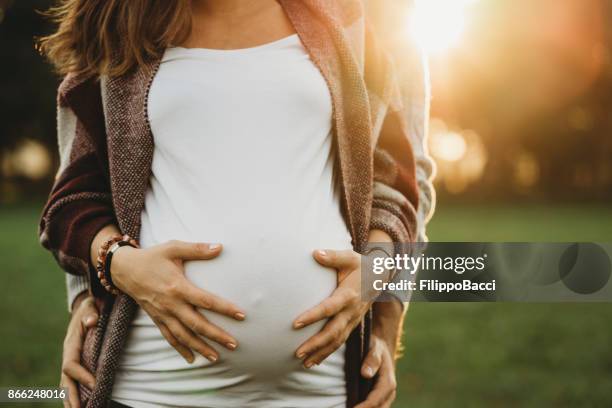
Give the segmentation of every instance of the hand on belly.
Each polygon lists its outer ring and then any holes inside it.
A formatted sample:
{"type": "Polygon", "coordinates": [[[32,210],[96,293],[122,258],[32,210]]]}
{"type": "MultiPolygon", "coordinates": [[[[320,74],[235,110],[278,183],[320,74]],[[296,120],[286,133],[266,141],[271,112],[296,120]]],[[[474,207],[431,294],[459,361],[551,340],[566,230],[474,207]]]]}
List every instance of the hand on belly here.
{"type": "Polygon", "coordinates": [[[325,322],[321,321],[298,330],[291,325],[297,316],[321,302],[333,292],[337,284],[336,270],[322,266],[313,259],[309,248],[286,249],[271,256],[269,252],[226,245],[223,256],[209,261],[193,261],[185,264],[186,276],[193,284],[232,302],[245,311],[247,318],[243,321],[236,321],[209,311],[201,311],[211,322],[222,328],[238,340],[239,346],[235,351],[220,350],[221,362],[237,372],[257,372],[260,376],[266,372],[275,375],[299,369],[302,362],[295,357],[296,349],[306,340],[321,330],[325,322]]]}
{"type": "Polygon", "coordinates": [[[301,344],[296,352],[296,356],[302,360],[307,368],[320,364],[345,343],[353,329],[357,326],[369,308],[372,301],[379,296],[379,291],[362,291],[361,256],[352,250],[326,250],[315,250],[313,256],[322,265],[336,270],[338,277],[338,285],[331,295],[312,308],[300,314],[294,321],[293,325],[297,328],[308,327],[325,322],[325,328],[301,344]]]}
{"type": "MultiPolygon", "coordinates": [[[[214,363],[218,358],[218,353],[204,340],[199,335],[230,349],[236,349],[236,340],[218,327],[212,324],[195,311],[194,307],[202,307],[237,320],[243,320],[245,316],[241,309],[221,298],[194,286],[188,282],[184,274],[184,261],[197,259],[201,260],[214,258],[221,253],[221,245],[189,243],[177,241],[168,242],[142,249],[125,246],[120,248],[113,257],[110,272],[117,288],[132,297],[146,313],[170,345],[188,362],[193,362],[195,351],[214,363]]],[[[132,330],[133,337],[139,338],[138,330],[132,330]]]]}

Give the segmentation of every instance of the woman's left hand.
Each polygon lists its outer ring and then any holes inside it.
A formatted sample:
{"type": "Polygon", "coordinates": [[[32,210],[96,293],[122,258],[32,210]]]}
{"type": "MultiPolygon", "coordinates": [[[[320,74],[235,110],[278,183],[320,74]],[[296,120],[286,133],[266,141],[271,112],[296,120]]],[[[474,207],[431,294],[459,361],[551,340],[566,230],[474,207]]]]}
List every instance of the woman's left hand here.
{"type": "Polygon", "coordinates": [[[361,259],[359,254],[351,250],[338,251],[330,250],[316,250],[313,255],[320,264],[337,270],[338,276],[338,286],[330,296],[313,308],[300,315],[292,324],[295,329],[299,329],[324,319],[329,319],[321,331],[311,337],[297,349],[296,356],[303,361],[304,367],[309,368],[323,361],[336,350],[345,343],[352,330],[356,327],[372,303],[361,299],[360,287],[361,281],[360,271],[361,259]]]}

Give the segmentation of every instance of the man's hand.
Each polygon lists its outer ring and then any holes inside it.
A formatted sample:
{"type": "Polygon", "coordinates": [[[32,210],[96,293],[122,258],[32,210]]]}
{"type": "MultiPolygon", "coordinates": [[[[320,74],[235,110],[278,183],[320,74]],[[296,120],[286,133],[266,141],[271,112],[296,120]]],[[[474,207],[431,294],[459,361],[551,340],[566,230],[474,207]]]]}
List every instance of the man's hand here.
{"type": "Polygon", "coordinates": [[[358,404],[356,408],[386,408],[390,407],[396,396],[395,358],[399,335],[401,330],[404,313],[399,302],[381,302],[375,304],[372,334],[370,344],[370,349],[361,367],[361,375],[365,378],[374,378],[377,374],[376,383],[364,402],[358,404]]]}
{"type": "Polygon", "coordinates": [[[80,408],[78,386],[79,383],[92,390],[95,385],[95,378],[86,368],[81,365],[81,352],[87,330],[95,326],[98,320],[98,311],[94,302],[93,297],[84,292],[77,297],[74,302],[72,315],[63,345],[63,350],[62,369],[60,383],[60,387],[68,389],[69,400],[64,400],[64,407],[75,408],[80,408]]]}
{"type": "Polygon", "coordinates": [[[375,385],[365,401],[357,405],[356,408],[386,408],[390,407],[396,396],[396,389],[395,364],[388,344],[375,334],[372,334],[371,338],[370,349],[361,369],[361,375],[366,378],[372,378],[378,374],[375,385]]]}

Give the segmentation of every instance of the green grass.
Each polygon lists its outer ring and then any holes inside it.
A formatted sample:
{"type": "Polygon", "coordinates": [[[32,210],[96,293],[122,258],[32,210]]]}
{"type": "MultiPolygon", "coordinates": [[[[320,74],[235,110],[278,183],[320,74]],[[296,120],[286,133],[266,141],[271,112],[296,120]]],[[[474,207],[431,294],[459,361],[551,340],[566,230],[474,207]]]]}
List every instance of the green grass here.
{"type": "Polygon", "coordinates": [[[59,379],[62,341],[68,319],[63,276],[49,253],[41,249],[37,239],[37,219],[40,208],[30,206],[9,208],[0,210],[0,260],[2,295],[0,299],[0,308],[2,319],[0,327],[0,386],[57,386],[59,379]]]}
{"type": "Polygon", "coordinates": [[[496,206],[485,206],[463,205],[459,206],[440,207],[436,212],[428,226],[428,234],[431,241],[493,241],[508,242],[512,241],[535,242],[570,242],[575,241],[608,242],[612,241],[612,207],[608,206],[583,205],[569,206],[532,205],[496,206]]]}
{"type": "MultiPolygon", "coordinates": [[[[415,303],[410,306],[405,325],[405,354],[398,367],[398,397],[395,407],[612,407],[612,304],[571,304],[415,303]]],[[[612,241],[612,208],[591,206],[571,207],[526,206],[500,207],[456,206],[439,209],[428,228],[431,241],[612,241]]]]}
{"type": "MultiPolygon", "coordinates": [[[[395,407],[612,407],[612,304],[442,304],[416,303],[411,305],[406,324],[405,355],[398,365],[399,393],[395,407]]],[[[48,253],[40,249],[35,235],[39,207],[25,206],[0,208],[0,250],[2,294],[0,304],[3,319],[0,331],[0,386],[52,386],[58,383],[61,346],[67,318],[63,276],[48,253]]],[[[530,206],[518,207],[490,207],[456,206],[439,209],[429,228],[430,239],[437,241],[612,241],[612,209],[589,206],[563,207],[530,206]]]]}

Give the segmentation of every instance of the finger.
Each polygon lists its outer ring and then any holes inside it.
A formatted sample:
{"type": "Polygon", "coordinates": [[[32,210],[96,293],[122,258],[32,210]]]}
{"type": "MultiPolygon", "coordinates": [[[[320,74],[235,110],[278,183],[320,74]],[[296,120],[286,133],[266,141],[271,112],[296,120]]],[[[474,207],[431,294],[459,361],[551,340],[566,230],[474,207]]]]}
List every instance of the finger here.
{"type": "Polygon", "coordinates": [[[80,408],[80,403],[78,390],[78,386],[74,381],[64,374],[61,375],[60,386],[62,388],[66,388],[68,393],[68,398],[63,399],[63,403],[64,407],[73,408],[80,408]]]}
{"type": "Polygon", "coordinates": [[[97,310],[93,304],[86,305],[86,310],[83,311],[81,317],[81,323],[83,328],[87,329],[95,326],[97,323],[99,315],[97,310]]]}
{"type": "Polygon", "coordinates": [[[190,365],[194,360],[194,356],[191,350],[179,342],[172,334],[165,324],[159,322],[155,322],[164,338],[190,365]]]}
{"type": "Polygon", "coordinates": [[[82,324],[85,329],[89,329],[90,328],[95,327],[98,321],[98,314],[96,313],[94,314],[90,314],[83,316],[82,320],[82,324]]]}
{"type": "Polygon", "coordinates": [[[358,254],[351,250],[340,250],[320,249],[313,252],[313,256],[317,262],[324,266],[330,267],[336,269],[342,269],[356,267],[359,263],[360,259],[358,254]]]}
{"type": "Polygon", "coordinates": [[[64,375],[77,382],[85,386],[91,390],[95,387],[95,379],[93,375],[84,367],[75,361],[66,361],[63,365],[62,370],[64,375]]]}
{"type": "Polygon", "coordinates": [[[381,365],[382,361],[382,357],[381,353],[380,348],[373,345],[370,349],[362,365],[361,370],[361,375],[365,378],[373,378],[378,371],[381,365]]]}
{"type": "Polygon", "coordinates": [[[79,363],[80,359],[82,347],[85,339],[85,335],[86,331],[82,324],[80,320],[75,320],[71,322],[69,327],[67,336],[64,341],[64,345],[63,347],[64,353],[63,360],[69,362],[74,362],[79,363]]]}
{"type": "Polygon", "coordinates": [[[165,244],[167,253],[170,257],[186,260],[206,260],[214,258],[219,255],[222,249],[221,244],[195,243],[180,241],[171,241],[165,244]]]}
{"type": "Polygon", "coordinates": [[[177,319],[171,319],[165,322],[166,325],[174,337],[182,344],[192,350],[195,350],[210,361],[214,362],[218,360],[218,353],[202,339],[196,336],[193,332],[188,329],[177,319]]]}
{"type": "Polygon", "coordinates": [[[339,315],[335,321],[329,328],[330,336],[325,344],[316,348],[308,354],[307,352],[308,357],[304,360],[304,367],[309,368],[315,365],[319,365],[328,357],[342,346],[346,341],[351,330],[354,325],[348,322],[348,318],[343,318],[339,315]]]}
{"type": "Polygon", "coordinates": [[[383,408],[391,408],[394,401],[396,397],[396,391],[392,391],[386,401],[384,403],[382,407],[383,408]]]}
{"type": "Polygon", "coordinates": [[[93,297],[89,296],[81,302],[78,308],[78,312],[81,318],[80,320],[83,327],[87,328],[92,327],[97,323],[99,313],[93,297]]]}
{"type": "Polygon", "coordinates": [[[245,312],[233,303],[226,300],[205,290],[199,288],[187,282],[181,290],[184,295],[184,299],[194,306],[221,314],[240,321],[245,319],[245,312]]]}
{"type": "Polygon", "coordinates": [[[338,288],[333,292],[331,296],[325,299],[316,306],[300,315],[294,321],[293,326],[296,330],[318,321],[329,318],[334,316],[344,309],[350,300],[350,292],[342,288],[338,288]]]}
{"type": "Polygon", "coordinates": [[[381,353],[381,364],[380,368],[381,374],[380,376],[388,380],[394,390],[396,386],[395,371],[395,363],[393,359],[389,353],[381,353]]]}
{"type": "Polygon", "coordinates": [[[388,392],[383,389],[383,385],[381,385],[379,380],[368,396],[366,400],[356,406],[355,408],[380,408],[384,403],[387,400],[388,392]]]}
{"type": "MultiPolygon", "coordinates": [[[[82,347],[84,333],[81,331],[77,332],[73,331],[68,334],[64,341],[63,350],[63,361],[79,361],[82,347]]],[[[69,333],[71,330],[69,327],[69,333]]]]}
{"type": "Polygon", "coordinates": [[[235,339],[221,328],[211,323],[201,314],[195,311],[191,306],[185,305],[186,306],[176,313],[178,318],[189,328],[194,332],[209,339],[210,339],[231,350],[236,349],[238,344],[235,339]]]}
{"type": "Polygon", "coordinates": [[[324,360],[337,350],[344,343],[344,339],[340,339],[332,341],[323,347],[317,350],[305,360],[303,364],[305,368],[311,368],[312,366],[321,364],[324,360]]]}
{"type": "Polygon", "coordinates": [[[381,364],[381,376],[380,374],[374,387],[368,396],[367,400],[355,408],[374,408],[383,407],[390,399],[394,398],[396,384],[393,369],[386,370],[387,364],[389,364],[388,359],[383,358],[383,362],[381,364]]]}
{"type": "Polygon", "coordinates": [[[344,329],[348,326],[348,318],[342,315],[339,315],[325,324],[324,328],[308,339],[301,345],[300,345],[296,351],[296,358],[302,359],[308,357],[316,351],[322,349],[335,342],[338,343],[336,349],[342,344],[344,339],[342,337],[344,329]]]}

